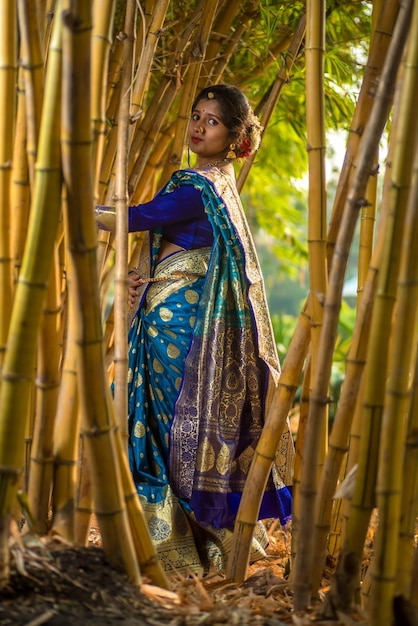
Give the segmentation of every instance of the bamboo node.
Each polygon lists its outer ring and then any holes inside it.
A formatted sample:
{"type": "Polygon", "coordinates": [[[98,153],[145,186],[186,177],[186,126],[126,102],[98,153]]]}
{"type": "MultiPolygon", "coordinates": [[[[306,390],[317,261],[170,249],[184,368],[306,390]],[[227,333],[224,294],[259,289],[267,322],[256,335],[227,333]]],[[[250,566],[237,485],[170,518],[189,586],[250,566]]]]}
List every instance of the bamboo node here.
{"type": "Polygon", "coordinates": [[[256,522],[249,522],[244,520],[238,519],[236,521],[236,525],[238,526],[242,526],[246,527],[255,528],[257,524],[256,522]]]}
{"type": "Polygon", "coordinates": [[[254,455],[260,457],[269,461],[272,462],[275,460],[275,456],[266,455],[261,453],[256,450],[255,451],[254,455]]]}
{"type": "Polygon", "coordinates": [[[81,430],[81,435],[85,437],[96,437],[106,435],[111,431],[115,431],[114,427],[109,425],[107,428],[102,428],[94,427],[89,430],[81,430]]]}
{"type": "Polygon", "coordinates": [[[98,519],[98,520],[102,518],[107,518],[122,514],[126,512],[127,511],[124,508],[118,509],[111,511],[107,512],[100,512],[96,510],[95,514],[98,519]]]}
{"type": "Polygon", "coordinates": [[[50,456],[38,457],[32,456],[30,460],[32,464],[33,463],[39,465],[46,465],[54,463],[54,456],[50,456]]]}
{"type": "Polygon", "coordinates": [[[24,468],[22,467],[18,468],[14,468],[0,465],[0,474],[2,474],[8,476],[14,476],[18,479],[23,472],[24,468]]]}

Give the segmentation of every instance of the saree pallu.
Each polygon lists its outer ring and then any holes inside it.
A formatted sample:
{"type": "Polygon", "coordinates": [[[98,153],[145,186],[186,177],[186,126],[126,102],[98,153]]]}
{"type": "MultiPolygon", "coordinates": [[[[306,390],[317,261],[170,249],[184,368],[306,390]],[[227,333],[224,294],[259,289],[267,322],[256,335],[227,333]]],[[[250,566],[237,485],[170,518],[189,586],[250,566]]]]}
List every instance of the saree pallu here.
{"type": "MultiPolygon", "coordinates": [[[[129,461],[134,480],[155,546],[165,569],[184,573],[209,571],[212,567],[223,571],[232,538],[231,530],[199,527],[189,504],[174,494],[169,483],[169,434],[176,401],[182,382],[184,365],[189,349],[197,314],[197,308],[204,282],[210,255],[210,249],[202,249],[190,252],[181,252],[173,255],[158,264],[154,272],[154,281],[147,290],[146,297],[131,326],[129,333],[128,399],[129,405],[129,461]]],[[[252,561],[263,556],[267,541],[264,529],[260,524],[256,530],[253,542],[252,561]]]]}

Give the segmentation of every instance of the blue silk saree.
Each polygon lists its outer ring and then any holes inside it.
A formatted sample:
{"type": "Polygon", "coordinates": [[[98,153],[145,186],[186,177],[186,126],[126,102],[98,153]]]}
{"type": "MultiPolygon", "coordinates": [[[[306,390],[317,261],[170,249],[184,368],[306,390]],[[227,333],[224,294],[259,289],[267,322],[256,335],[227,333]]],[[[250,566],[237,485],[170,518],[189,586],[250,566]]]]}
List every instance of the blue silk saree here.
{"type": "MultiPolygon", "coordinates": [[[[146,258],[151,279],[129,330],[128,400],[129,404],[129,460],[132,473],[153,540],[165,568],[183,572],[208,571],[212,568],[224,569],[232,537],[232,530],[248,471],[263,425],[269,385],[277,383],[280,371],[258,260],[238,195],[228,176],[218,170],[178,171],[172,177],[162,193],[171,194],[178,185],[193,185],[200,190],[214,234],[213,247],[177,252],[160,262],[156,262],[161,234],[154,230],[146,258]]],[[[283,525],[291,516],[291,475],[293,464],[293,449],[290,433],[284,432],[277,458],[263,498],[259,518],[279,518],[283,525]]],[[[259,524],[254,534],[252,560],[263,556],[267,541],[263,525],[259,524]]]]}

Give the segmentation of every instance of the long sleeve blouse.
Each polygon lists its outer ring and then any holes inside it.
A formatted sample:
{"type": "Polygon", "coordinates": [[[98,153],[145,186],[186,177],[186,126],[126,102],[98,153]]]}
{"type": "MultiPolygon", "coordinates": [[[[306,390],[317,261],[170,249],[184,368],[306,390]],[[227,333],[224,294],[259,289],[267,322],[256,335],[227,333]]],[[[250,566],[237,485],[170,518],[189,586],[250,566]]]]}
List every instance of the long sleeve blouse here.
{"type": "Polygon", "coordinates": [[[171,193],[164,194],[162,189],[151,201],[129,207],[128,222],[129,232],[149,230],[151,231],[157,228],[162,228],[162,235],[166,240],[187,250],[210,246],[213,242],[213,234],[211,226],[205,211],[200,191],[192,185],[178,186],[171,193]]]}

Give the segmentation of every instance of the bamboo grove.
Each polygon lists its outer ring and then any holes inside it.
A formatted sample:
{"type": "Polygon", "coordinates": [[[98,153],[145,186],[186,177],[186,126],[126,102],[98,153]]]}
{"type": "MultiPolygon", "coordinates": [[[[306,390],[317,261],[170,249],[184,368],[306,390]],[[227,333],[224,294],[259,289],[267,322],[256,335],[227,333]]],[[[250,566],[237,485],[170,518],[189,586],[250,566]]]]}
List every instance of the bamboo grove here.
{"type": "MultiPolygon", "coordinates": [[[[147,200],[183,161],[188,114],[196,90],[210,83],[232,82],[246,89],[253,79],[261,86],[254,106],[268,135],[272,118],[294,77],[305,80],[309,188],[307,209],[310,288],[282,365],[281,378],[255,456],[237,518],[227,575],[234,583],[245,580],[251,538],[267,476],[297,389],[302,388],[294,477],[291,578],[295,610],[302,615],[317,594],[327,554],[337,557],[337,568],[323,607],[324,619],[361,605],[370,625],[392,624],[394,598],[400,596],[418,606],[417,554],[414,539],[418,503],[417,464],[418,395],[417,391],[418,181],[417,119],[418,83],[418,3],[411,0],[380,0],[370,4],[370,44],[353,117],[344,122],[350,131],[329,222],[326,213],[326,101],[324,81],[328,19],[340,7],[338,1],[277,2],[134,0],[0,0],[0,310],[0,581],[7,585],[11,527],[25,517],[25,529],[44,535],[58,535],[79,546],[87,543],[92,512],[97,516],[107,557],[139,586],[143,575],[166,589],[171,583],[159,564],[130,475],[126,457],[127,267],[136,262],[143,242],[139,234],[127,236],[127,205],[147,200]],[[347,263],[357,223],[360,227],[357,316],[346,363],[345,377],[332,428],[328,429],[329,386],[347,263]],[[96,203],[117,205],[117,235],[96,231],[93,209],[96,203]],[[260,80],[260,61],[249,61],[256,34],[266,28],[265,13],[278,18],[267,41],[260,80]],[[364,576],[362,559],[370,518],[378,511],[373,561],[364,576]],[[380,154],[383,133],[389,134],[387,154],[380,154]],[[109,388],[111,374],[115,382],[113,398],[109,388]],[[380,178],[378,162],[386,163],[380,178]]],[[[239,189],[245,185],[252,163],[237,166],[239,189]]]]}

